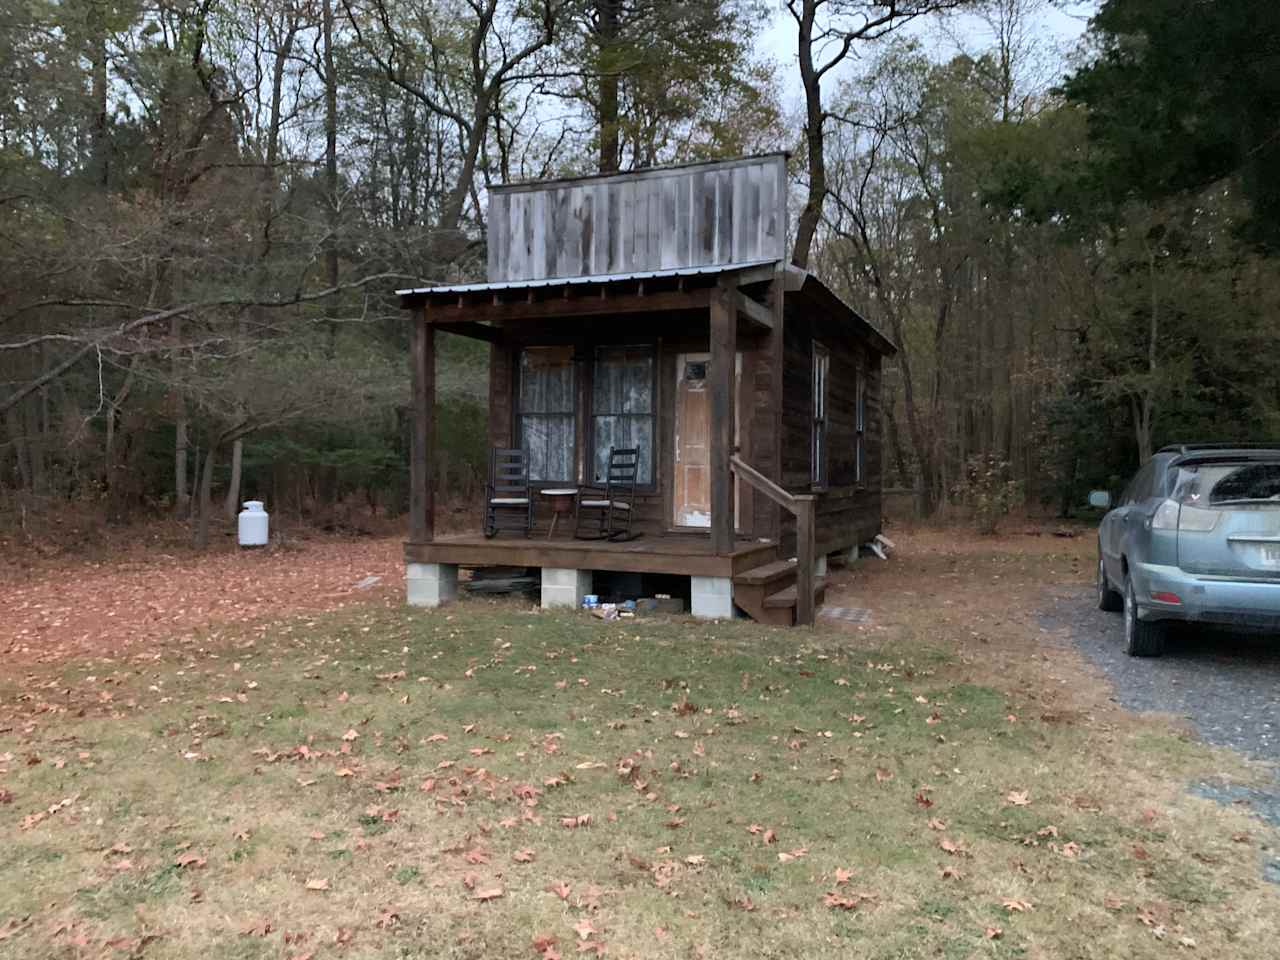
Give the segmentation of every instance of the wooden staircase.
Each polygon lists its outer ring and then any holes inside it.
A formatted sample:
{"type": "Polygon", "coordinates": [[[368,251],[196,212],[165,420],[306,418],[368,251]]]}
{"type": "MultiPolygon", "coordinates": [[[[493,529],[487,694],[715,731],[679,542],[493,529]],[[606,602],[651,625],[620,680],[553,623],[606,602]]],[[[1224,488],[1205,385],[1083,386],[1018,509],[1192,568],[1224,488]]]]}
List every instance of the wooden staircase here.
{"type": "MultiPolygon", "coordinates": [[[[771,562],[745,571],[733,577],[733,602],[756,621],[779,626],[795,626],[798,621],[798,564],[796,558],[771,562]]],[[[813,608],[817,607],[823,600],[827,583],[827,577],[813,577],[813,608]]]]}
{"type": "Polygon", "coordinates": [[[792,514],[796,521],[796,557],[765,564],[745,571],[733,577],[733,602],[757,621],[786,626],[814,626],[816,606],[821,602],[827,581],[815,575],[815,497],[811,494],[792,494],[735,455],[729,457],[731,472],[792,514]]]}

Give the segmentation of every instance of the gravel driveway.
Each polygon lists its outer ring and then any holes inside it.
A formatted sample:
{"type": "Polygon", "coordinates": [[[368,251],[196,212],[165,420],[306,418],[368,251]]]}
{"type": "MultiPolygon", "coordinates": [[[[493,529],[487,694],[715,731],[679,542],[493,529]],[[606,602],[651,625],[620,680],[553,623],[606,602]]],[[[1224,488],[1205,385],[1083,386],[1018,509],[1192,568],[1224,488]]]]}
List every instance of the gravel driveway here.
{"type": "MultiPolygon", "coordinates": [[[[1064,631],[1077,648],[1112,681],[1117,702],[1131,710],[1165,712],[1187,719],[1207,742],[1231,748],[1253,759],[1280,764],[1280,637],[1235,633],[1215,628],[1179,627],[1171,632],[1164,657],[1149,659],[1128,657],[1124,652],[1122,616],[1097,610],[1092,589],[1084,588],[1063,593],[1040,615],[1044,628],[1064,631]]],[[[1210,783],[1195,784],[1192,791],[1223,803],[1244,802],[1263,819],[1280,826],[1280,765],[1274,790],[1210,783]]],[[[1267,878],[1280,883],[1280,859],[1263,865],[1267,878]]]]}
{"type": "Polygon", "coordinates": [[[1231,747],[1254,759],[1280,761],[1280,639],[1198,627],[1183,627],[1172,630],[1164,657],[1149,659],[1128,657],[1123,651],[1123,617],[1097,610],[1092,590],[1084,589],[1064,595],[1042,615],[1045,627],[1067,630],[1076,646],[1114,682],[1118,702],[1133,710],[1168,712],[1190,720],[1206,742],[1231,747]]]}

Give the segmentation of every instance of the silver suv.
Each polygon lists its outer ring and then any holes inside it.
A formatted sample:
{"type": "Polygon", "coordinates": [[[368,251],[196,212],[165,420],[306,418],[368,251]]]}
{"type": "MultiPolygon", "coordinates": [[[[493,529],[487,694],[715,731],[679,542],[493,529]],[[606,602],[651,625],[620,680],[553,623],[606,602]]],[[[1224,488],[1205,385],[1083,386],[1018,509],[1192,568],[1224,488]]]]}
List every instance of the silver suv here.
{"type": "MultiPolygon", "coordinates": [[[[1170,621],[1192,621],[1280,631],[1280,443],[1264,446],[1203,444],[1164,447],[1144,465],[1100,523],[1096,595],[1100,609],[1124,612],[1126,653],[1136,656],[1158,656],[1163,652],[1167,628],[1170,621]]],[[[1106,493],[1090,498],[1096,506],[1111,506],[1106,493]]]]}

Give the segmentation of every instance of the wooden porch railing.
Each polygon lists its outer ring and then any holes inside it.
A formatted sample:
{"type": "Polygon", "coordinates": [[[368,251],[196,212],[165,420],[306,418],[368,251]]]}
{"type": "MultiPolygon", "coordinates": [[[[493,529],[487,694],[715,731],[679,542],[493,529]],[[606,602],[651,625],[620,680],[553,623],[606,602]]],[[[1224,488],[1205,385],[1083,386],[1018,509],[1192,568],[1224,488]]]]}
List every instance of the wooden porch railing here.
{"type": "Polygon", "coordinates": [[[797,545],[796,624],[812,626],[815,621],[814,594],[815,566],[815,495],[791,494],[734,454],[729,460],[731,470],[741,479],[795,516],[797,521],[797,545]]]}

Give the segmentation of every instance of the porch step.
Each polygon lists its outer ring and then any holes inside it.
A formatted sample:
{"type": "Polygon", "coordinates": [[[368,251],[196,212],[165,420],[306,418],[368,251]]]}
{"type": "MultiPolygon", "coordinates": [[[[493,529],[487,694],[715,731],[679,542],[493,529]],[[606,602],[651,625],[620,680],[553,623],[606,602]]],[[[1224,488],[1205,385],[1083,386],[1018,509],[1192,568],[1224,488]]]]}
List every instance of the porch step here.
{"type": "Polygon", "coordinates": [[[747,586],[762,586],[790,578],[794,578],[796,570],[796,561],[792,559],[784,559],[753,568],[733,576],[734,585],[747,586]]]}
{"type": "MultiPolygon", "coordinates": [[[[794,582],[789,587],[765,597],[763,606],[767,609],[776,609],[795,608],[797,600],[797,586],[794,582]]],[[[814,601],[816,606],[824,598],[828,577],[816,577],[814,581],[814,601]]]]}

